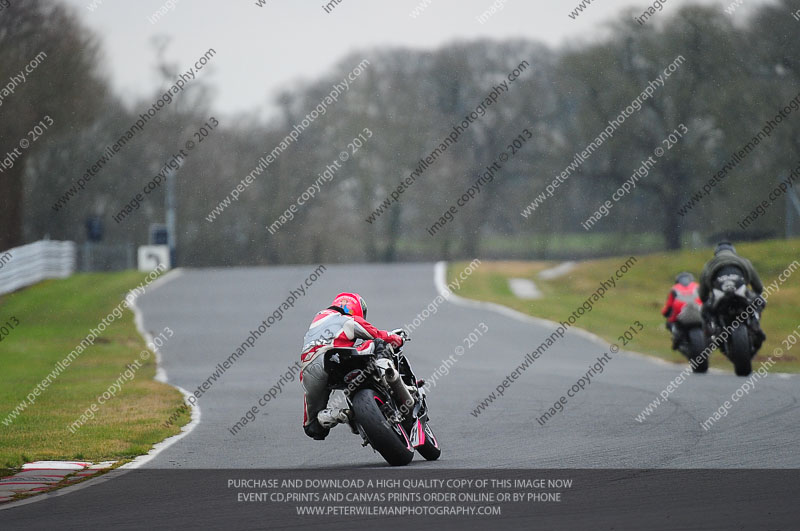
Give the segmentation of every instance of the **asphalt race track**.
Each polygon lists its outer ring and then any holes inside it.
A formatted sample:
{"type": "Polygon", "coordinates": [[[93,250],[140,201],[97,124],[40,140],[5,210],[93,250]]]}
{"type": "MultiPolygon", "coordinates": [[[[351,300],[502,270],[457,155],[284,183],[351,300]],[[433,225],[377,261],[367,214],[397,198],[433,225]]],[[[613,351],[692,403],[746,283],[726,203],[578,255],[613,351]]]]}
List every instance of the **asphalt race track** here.
{"type": "MultiPolygon", "coordinates": [[[[797,378],[773,374],[756,382],[753,390],[732,407],[729,414],[706,432],[700,425],[745,382],[731,373],[692,376],[644,422],[637,422],[636,416],[684,369],[632,354],[615,353],[600,374],[543,427],[536,420],[610,348],[572,331],[554,345],[477,418],[471,412],[553,329],[490,311],[446,302],[414,332],[405,350],[419,377],[427,378],[464,343],[464,338],[483,323],[489,330],[449,368],[450,374],[440,377],[429,396],[433,426],[444,450],[438,462],[426,462],[418,456],[402,474],[424,473],[440,469],[800,469],[797,378]]],[[[188,435],[144,465],[153,473],[135,471],[103,484],[0,512],[0,528],[34,528],[96,526],[141,526],[144,508],[154,528],[184,527],[184,517],[204,514],[200,507],[214,507],[214,490],[225,491],[222,482],[204,486],[195,472],[191,489],[166,471],[208,469],[333,469],[341,471],[390,470],[379,456],[343,427],[336,428],[324,443],[307,439],[302,430],[302,391],[298,380],[292,382],[235,436],[228,430],[277,382],[297,357],[309,319],[339,291],[358,290],[369,302],[369,320],[383,329],[409,324],[437,295],[432,264],[332,266],[236,364],[224,373],[200,398],[201,423],[188,435]]],[[[139,299],[147,330],[157,333],[168,325],[176,334],[161,350],[169,382],[190,391],[197,389],[233,351],[301,284],[315,266],[188,271],[139,299]]],[[[673,472],[668,491],[649,494],[654,506],[667,511],[664,498],[673,499],[687,487],[673,472]]],[[[229,528],[279,527],[279,523],[242,519],[229,528]]],[[[598,523],[596,513],[571,514],[574,524],[598,523]]],[[[321,525],[348,528],[344,519],[316,521],[321,525]]],[[[288,517],[280,522],[290,527],[301,523],[288,517]]],[[[740,493],[743,500],[751,500],[755,490],[740,493]]],[[[721,492],[704,492],[708,499],[720,498],[721,492]]],[[[706,501],[695,513],[705,515],[706,501]]],[[[505,521],[511,528],[522,521],[505,521]]],[[[614,304],[609,296],[601,304],[614,304]]]]}
{"type": "MultiPolygon", "coordinates": [[[[732,374],[710,374],[690,379],[642,425],[634,418],[683,369],[679,366],[665,366],[639,356],[616,355],[586,391],[571,399],[562,413],[542,427],[534,420],[553,404],[608,348],[570,333],[552,347],[493,405],[476,419],[470,412],[553,330],[529,325],[495,313],[445,304],[418,328],[405,351],[419,377],[427,378],[482,321],[490,331],[467,351],[431,391],[432,424],[445,449],[440,461],[427,465],[448,468],[646,468],[669,467],[775,468],[800,467],[797,443],[800,437],[797,409],[800,392],[796,379],[771,376],[756,383],[756,388],[707,433],[700,426],[743,382],[732,374]]],[[[346,430],[335,430],[325,442],[310,441],[301,430],[303,390],[297,381],[267,406],[257,420],[234,436],[227,431],[297,360],[303,336],[312,316],[339,291],[356,287],[370,304],[369,318],[377,326],[389,329],[409,323],[436,297],[432,265],[332,267],[285,316],[199,400],[203,420],[194,432],[147,465],[156,468],[231,468],[355,466],[382,465],[381,459],[346,430]]],[[[287,296],[290,288],[299,286],[314,268],[190,271],[141,300],[147,328],[156,332],[169,325],[176,335],[164,348],[164,366],[170,382],[191,391],[197,388],[287,296]]]]}

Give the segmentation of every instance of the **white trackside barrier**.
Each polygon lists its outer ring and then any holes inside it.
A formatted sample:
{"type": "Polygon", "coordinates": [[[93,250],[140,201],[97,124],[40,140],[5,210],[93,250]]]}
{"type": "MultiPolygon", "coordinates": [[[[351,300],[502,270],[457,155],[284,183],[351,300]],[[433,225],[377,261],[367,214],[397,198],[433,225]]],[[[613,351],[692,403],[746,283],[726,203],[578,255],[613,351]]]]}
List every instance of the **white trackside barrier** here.
{"type": "Polygon", "coordinates": [[[74,242],[68,241],[55,241],[43,240],[34,243],[0,252],[0,295],[12,292],[18,289],[32,285],[49,278],[65,278],[74,273],[76,260],[76,246],[74,242]]]}

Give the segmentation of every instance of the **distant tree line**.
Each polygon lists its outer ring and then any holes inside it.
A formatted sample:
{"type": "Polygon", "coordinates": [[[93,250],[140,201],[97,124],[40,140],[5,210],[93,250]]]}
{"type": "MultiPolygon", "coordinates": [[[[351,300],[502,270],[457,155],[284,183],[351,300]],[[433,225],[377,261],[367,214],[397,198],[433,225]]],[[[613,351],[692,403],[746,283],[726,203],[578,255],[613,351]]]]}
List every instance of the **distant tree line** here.
{"type": "Polygon", "coordinates": [[[101,216],[107,243],[146,244],[149,224],[164,221],[164,186],[160,186],[120,222],[113,220],[199,131],[203,139],[183,160],[176,176],[178,255],[182,265],[205,266],[315,262],[395,261],[482,256],[522,258],[601,255],[636,250],[676,249],[717,234],[734,233],[739,237],[782,235],[786,209],[775,205],[743,232],[737,224],[800,161],[800,112],[789,104],[800,92],[800,27],[787,0],[759,8],[744,25],[736,24],[719,8],[688,6],[643,26],[622,13],[606,41],[555,50],[531,40],[461,42],[430,52],[401,49],[364,50],[347,57],[315,81],[286,90],[274,101],[278,112],[266,123],[249,115],[223,116],[214,111],[209,88],[200,75],[107,165],[68,207],[55,211],[52,206],[112,142],[191,65],[174,65],[158,55],[163,81],[148,97],[128,106],[108,87],[104,58],[95,39],[72,11],[51,0],[13,2],[0,19],[0,72],[18,72],[43,50],[47,58],[0,106],[0,160],[6,157],[46,115],[55,123],[0,176],[0,250],[45,237],[84,241],[86,218],[101,216]],[[531,66],[491,105],[371,223],[367,219],[472,112],[524,61],[531,66]],[[359,63],[364,71],[259,173],[255,170],[359,63]],[[630,178],[658,146],[667,150],[623,198],[588,230],[581,225],[630,178]],[[427,232],[503,153],[514,152],[490,180],[481,179],[479,192],[432,233],[427,232]],[[789,108],[786,119],[744,157],[735,157],[784,106],[789,108]],[[206,217],[249,175],[253,179],[211,223],[206,217]],[[727,165],[724,176],[688,209],[685,205],[727,165]],[[545,191],[553,192],[525,217],[521,214],[545,191]],[[321,178],[335,160],[341,166],[330,179],[321,178]]]}

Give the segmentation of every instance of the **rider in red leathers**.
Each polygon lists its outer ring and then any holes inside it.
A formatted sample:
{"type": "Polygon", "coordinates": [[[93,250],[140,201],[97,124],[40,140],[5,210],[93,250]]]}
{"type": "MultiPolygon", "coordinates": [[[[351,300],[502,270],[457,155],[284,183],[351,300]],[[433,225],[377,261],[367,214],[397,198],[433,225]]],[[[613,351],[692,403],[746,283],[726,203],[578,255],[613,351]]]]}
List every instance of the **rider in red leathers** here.
{"type": "Polygon", "coordinates": [[[661,311],[662,315],[668,319],[666,326],[672,333],[672,346],[673,350],[677,350],[681,337],[681,331],[678,326],[677,321],[682,309],[688,304],[695,303],[698,307],[702,306],[702,302],[699,296],[699,285],[695,280],[692,274],[687,272],[683,272],[676,276],[675,283],[671,289],[665,304],[661,311]]]}
{"type": "Polygon", "coordinates": [[[316,314],[305,336],[303,349],[301,355],[301,367],[300,380],[304,388],[304,417],[303,424],[305,433],[316,440],[324,440],[331,428],[338,424],[347,422],[350,414],[348,410],[337,408],[326,408],[330,394],[328,387],[328,375],[324,368],[324,353],[331,348],[354,347],[363,352],[374,352],[376,348],[375,339],[386,341],[396,347],[402,346],[404,340],[400,336],[378,329],[365,320],[367,312],[366,301],[356,293],[341,293],[335,297],[332,305],[316,314]]]}

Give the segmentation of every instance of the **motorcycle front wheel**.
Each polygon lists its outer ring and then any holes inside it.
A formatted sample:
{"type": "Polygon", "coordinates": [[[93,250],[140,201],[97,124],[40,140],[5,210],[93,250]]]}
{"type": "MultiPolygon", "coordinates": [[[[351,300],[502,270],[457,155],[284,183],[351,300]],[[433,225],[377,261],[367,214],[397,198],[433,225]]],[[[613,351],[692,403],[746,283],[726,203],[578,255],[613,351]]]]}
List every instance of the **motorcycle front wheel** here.
{"type": "Polygon", "coordinates": [[[435,436],[427,421],[422,423],[422,429],[425,438],[424,443],[416,448],[416,449],[426,460],[431,461],[437,460],[441,454],[441,449],[435,436]]]}

